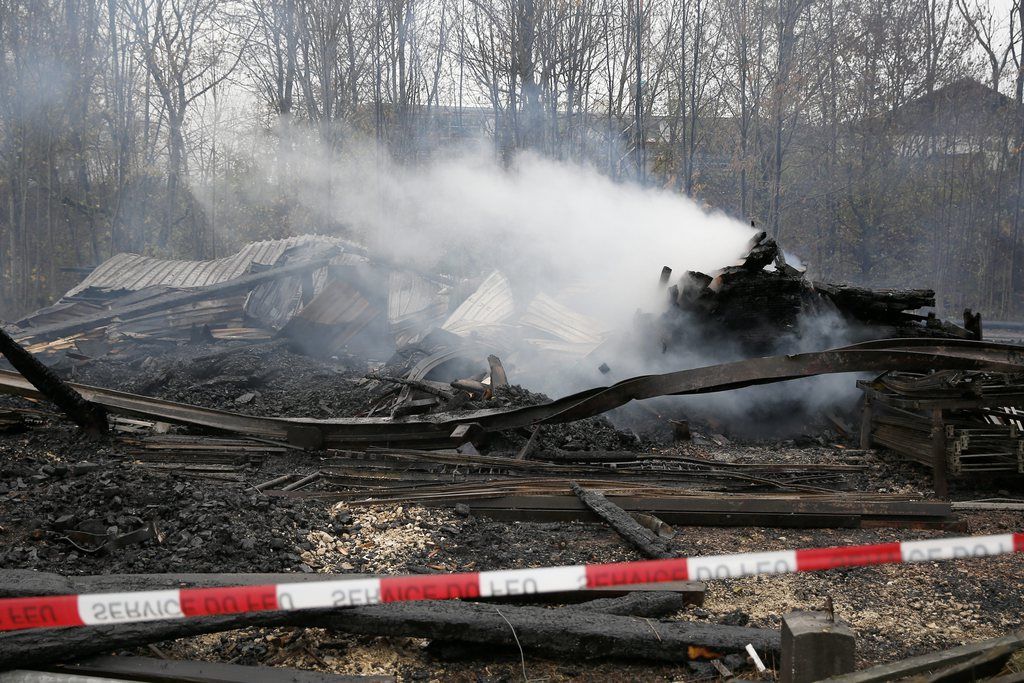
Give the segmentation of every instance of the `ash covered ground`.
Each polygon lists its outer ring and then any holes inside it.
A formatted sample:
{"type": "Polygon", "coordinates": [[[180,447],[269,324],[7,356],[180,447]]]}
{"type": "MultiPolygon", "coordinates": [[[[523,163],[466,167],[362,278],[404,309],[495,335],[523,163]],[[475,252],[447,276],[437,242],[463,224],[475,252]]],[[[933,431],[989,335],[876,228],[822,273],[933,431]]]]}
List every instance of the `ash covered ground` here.
{"type": "MultiPolygon", "coordinates": [[[[254,486],[283,473],[314,470],[327,453],[291,452],[246,468],[241,481],[214,480],[140,466],[123,440],[87,441],[45,404],[4,397],[0,406],[38,408],[21,432],[0,434],[0,566],[76,575],[163,572],[430,573],[633,560],[642,558],[603,524],[498,522],[446,509],[401,505],[359,506],[265,495],[254,486]],[[153,521],[164,539],[93,553],[68,539],[71,528],[119,535],[153,521]]],[[[995,636],[1024,627],[1024,555],[988,559],[869,568],[712,582],[704,606],[687,608],[672,618],[779,628],[781,616],[792,610],[820,608],[831,597],[837,613],[858,633],[858,663],[863,666],[995,636]]],[[[74,381],[256,415],[335,417],[365,415],[391,387],[365,378],[367,367],[354,361],[318,361],[273,344],[234,348],[195,347],[86,361],[63,372],[74,381]]],[[[395,674],[402,680],[518,681],[525,675],[517,652],[460,661],[439,660],[420,639],[336,635],[319,629],[251,629],[160,644],[158,650],[170,657],[284,666],[357,674],[395,674]]],[[[897,461],[891,453],[854,451],[849,443],[828,433],[810,442],[737,442],[713,436],[682,445],[655,444],[597,418],[544,431],[543,449],[655,450],[719,462],[806,462],[842,464],[854,459],[869,466],[846,483],[856,491],[927,494],[932,481],[925,469],[897,461]]],[[[683,556],[936,537],[942,532],[887,529],[784,529],[681,527],[670,548],[683,556]]],[[[568,662],[527,656],[524,663],[529,679],[570,680],[681,680],[702,675],[686,667],[620,662],[568,662]]],[[[1024,513],[966,513],[964,533],[982,534],[1024,529],[1024,513]]],[[[515,386],[499,393],[489,406],[530,405],[546,398],[515,386]]],[[[954,498],[992,497],[992,491],[960,488],[954,498]]],[[[502,446],[514,450],[526,437],[512,434],[502,446]]]]}

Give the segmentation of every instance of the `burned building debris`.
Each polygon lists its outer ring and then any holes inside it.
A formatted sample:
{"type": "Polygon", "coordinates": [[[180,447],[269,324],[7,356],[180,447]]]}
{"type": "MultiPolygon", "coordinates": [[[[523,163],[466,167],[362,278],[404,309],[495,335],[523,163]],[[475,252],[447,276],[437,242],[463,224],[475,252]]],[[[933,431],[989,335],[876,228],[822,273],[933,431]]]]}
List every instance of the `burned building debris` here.
{"type": "MultiPolygon", "coordinates": [[[[316,235],[254,244],[218,261],[165,261],[122,253],[103,263],[55,304],[6,327],[3,351],[14,369],[0,371],[0,512],[0,598],[191,587],[258,586],[297,581],[426,577],[442,585],[452,573],[706,555],[864,542],[886,547],[899,533],[990,532],[1020,526],[1013,502],[990,501],[997,509],[974,510],[961,499],[1017,488],[1024,471],[1024,356],[1020,346],[982,341],[980,317],[970,312],[962,328],[920,311],[935,304],[930,290],[876,291],[810,281],[763,232],[740,261],[713,273],[651,274],[665,308],[639,312],[632,329],[616,329],[574,307],[574,297],[540,290],[494,269],[467,276],[409,268],[377,259],[357,244],[316,235]],[[863,413],[828,411],[830,427],[810,447],[789,441],[735,443],[714,426],[665,407],[637,409],[673,435],[662,443],[607,418],[654,397],[697,396],[821,375],[862,372],[863,413]],[[679,349],[714,346],[711,363],[629,376],[615,353],[624,343],[671,365],[679,349]],[[824,317],[844,323],[844,343],[808,350],[799,343],[808,322],[824,317]],[[538,378],[558,382],[571,367],[579,381],[553,399],[536,390],[538,378]],[[67,421],[103,437],[85,441],[67,421]]],[[[990,636],[1023,628],[1020,590],[995,577],[1019,573],[1020,557],[990,558],[993,576],[983,584],[952,578],[931,564],[887,574],[885,588],[853,571],[783,584],[779,601],[765,580],[733,579],[727,592],[690,577],[676,581],[442,602],[373,605],[293,614],[280,611],[65,631],[50,629],[0,634],[0,667],[59,665],[59,672],[151,675],[149,656],[217,660],[225,666],[263,665],[250,671],[199,671],[193,661],[168,663],[168,675],[272,677],[281,665],[355,675],[349,663],[373,643],[416,637],[430,645],[360,669],[358,681],[476,672],[480,663],[548,662],[557,679],[565,666],[592,666],[608,677],[629,677],[637,664],[677,677],[758,674],[754,656],[775,668],[793,661],[797,638],[779,620],[794,607],[821,612],[826,599],[857,634],[859,666],[948,646],[983,622],[990,636]],[[904,591],[921,601],[933,583],[963,593],[977,611],[937,607],[930,619],[957,624],[959,632],[913,629],[876,617],[904,591]]]]}
{"type": "Polygon", "coordinates": [[[939,319],[932,313],[921,314],[916,311],[936,305],[933,290],[876,290],[807,280],[803,271],[788,264],[782,250],[775,240],[762,231],[751,239],[748,254],[733,265],[710,274],[689,271],[668,287],[668,308],[661,321],[665,329],[662,339],[666,347],[728,340],[747,354],[759,354],[779,348],[780,340],[801,335],[801,320],[822,316],[833,316],[842,322],[845,336],[851,342],[873,339],[923,337],[981,339],[980,313],[970,318],[971,331],[939,319]]]}

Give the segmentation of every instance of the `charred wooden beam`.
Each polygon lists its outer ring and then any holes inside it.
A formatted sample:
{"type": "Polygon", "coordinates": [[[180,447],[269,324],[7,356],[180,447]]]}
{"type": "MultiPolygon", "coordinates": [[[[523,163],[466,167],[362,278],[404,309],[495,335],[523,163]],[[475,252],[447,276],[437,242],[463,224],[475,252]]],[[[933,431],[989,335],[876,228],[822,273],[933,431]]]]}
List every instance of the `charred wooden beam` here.
{"type": "MultiPolygon", "coordinates": [[[[617,598],[602,598],[564,607],[562,609],[632,617],[655,618],[671,616],[682,609],[685,601],[682,595],[657,591],[642,593],[633,593],[617,598]]],[[[432,656],[446,660],[476,658],[493,659],[495,655],[514,654],[517,648],[503,648],[490,644],[484,645],[472,643],[434,639],[429,643],[429,651],[432,656]]],[[[529,602],[531,596],[516,596],[529,602]]]]}
{"type": "Polygon", "coordinates": [[[38,360],[0,327],[0,351],[20,374],[26,379],[47,399],[55,404],[87,434],[94,437],[105,434],[107,430],[107,417],[105,407],[86,400],[75,390],[58,377],[56,373],[38,360]]]}
{"type": "Polygon", "coordinates": [[[845,314],[866,322],[892,323],[907,322],[906,312],[928,307],[935,306],[935,291],[927,289],[909,289],[905,290],[891,289],[872,290],[848,285],[814,282],[813,287],[834,303],[839,310],[845,314]]]}
{"type": "Polygon", "coordinates": [[[538,607],[520,607],[446,601],[420,604],[400,603],[352,609],[325,620],[323,626],[350,633],[454,640],[491,646],[514,647],[518,644],[525,650],[549,657],[579,659],[617,658],[667,662],[681,662],[696,658],[708,650],[718,653],[741,652],[749,642],[759,653],[779,653],[780,636],[778,631],[694,622],[673,622],[569,609],[549,609],[538,607]]]}
{"type": "Polygon", "coordinates": [[[412,379],[382,375],[375,373],[367,373],[364,378],[377,381],[396,384],[400,385],[435,396],[445,401],[450,401],[455,397],[455,393],[445,385],[425,380],[412,379]]]}
{"type": "Polygon", "coordinates": [[[465,392],[471,395],[475,398],[488,398],[491,394],[490,388],[480,382],[469,379],[459,379],[451,382],[451,386],[455,389],[459,391],[465,392]]]}
{"type": "Polygon", "coordinates": [[[626,512],[610,501],[600,491],[586,490],[574,482],[569,485],[573,492],[586,506],[603,520],[632,545],[648,558],[657,559],[664,559],[676,556],[669,549],[667,543],[652,532],[641,525],[626,512]]]}
{"type": "Polygon", "coordinates": [[[653,618],[668,617],[683,609],[685,601],[682,594],[668,591],[640,591],[614,598],[601,598],[581,603],[570,607],[572,609],[603,614],[653,618]]]}

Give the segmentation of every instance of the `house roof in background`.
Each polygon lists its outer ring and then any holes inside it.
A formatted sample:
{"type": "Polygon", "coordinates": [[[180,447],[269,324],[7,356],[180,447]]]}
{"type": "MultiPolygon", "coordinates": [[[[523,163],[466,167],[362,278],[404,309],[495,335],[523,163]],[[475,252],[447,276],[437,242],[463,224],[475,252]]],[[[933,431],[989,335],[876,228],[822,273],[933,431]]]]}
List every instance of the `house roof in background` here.
{"type": "Polygon", "coordinates": [[[958,128],[987,128],[995,121],[1013,122],[1018,106],[1013,99],[972,78],[963,78],[908,102],[896,108],[889,117],[891,125],[898,129],[909,130],[947,129],[954,126],[958,128]]]}

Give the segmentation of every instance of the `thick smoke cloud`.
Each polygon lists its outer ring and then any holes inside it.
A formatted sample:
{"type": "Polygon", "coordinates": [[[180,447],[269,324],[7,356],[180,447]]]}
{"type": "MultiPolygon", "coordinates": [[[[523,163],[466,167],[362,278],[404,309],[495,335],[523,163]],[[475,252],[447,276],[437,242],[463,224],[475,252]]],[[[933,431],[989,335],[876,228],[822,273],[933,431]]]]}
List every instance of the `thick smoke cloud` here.
{"type": "Polygon", "coordinates": [[[593,169],[523,154],[507,169],[495,162],[492,154],[476,151],[412,166],[379,157],[371,145],[356,145],[340,158],[327,159],[314,149],[295,155],[288,165],[304,175],[298,200],[327,219],[341,223],[373,252],[401,263],[461,273],[501,269],[517,287],[531,287],[557,297],[569,285],[573,285],[573,300],[562,302],[615,328],[625,323],[638,307],[648,311],[663,304],[655,286],[662,267],[669,264],[678,274],[688,269],[710,270],[736,260],[753,232],[747,225],[721,214],[708,213],[680,194],[615,182],[593,169]]]}
{"type": "MultiPolygon", "coordinates": [[[[633,322],[637,310],[659,315],[667,304],[667,293],[658,281],[662,266],[669,265],[677,277],[687,270],[710,272],[739,259],[754,231],[741,221],[702,209],[693,200],[674,192],[617,182],[590,168],[522,153],[508,169],[495,161],[487,149],[471,150],[422,163],[399,163],[380,155],[372,143],[349,143],[343,154],[324,155],[319,146],[297,147],[285,162],[291,174],[299,176],[294,199],[324,225],[333,225],[376,255],[418,268],[472,276],[502,270],[524,302],[543,291],[574,310],[597,318],[613,336],[595,354],[575,362],[552,358],[550,367],[540,369],[514,378],[554,397],[639,374],[699,367],[744,357],[745,352],[726,338],[712,344],[698,343],[660,353],[655,340],[638,338],[633,322]],[[603,361],[613,368],[605,375],[597,370],[603,361]]],[[[848,401],[856,392],[850,376],[837,376],[690,398],[663,398],[648,403],[665,417],[708,416],[749,436],[758,433],[757,423],[774,423],[776,433],[799,432],[804,416],[836,401],[848,401]],[[783,423],[765,407],[782,406],[790,421],[783,423]]],[[[807,318],[797,334],[777,340],[777,353],[818,350],[848,342],[844,321],[827,318],[807,318]]],[[[627,413],[610,416],[623,427],[634,426],[627,413]]]]}

